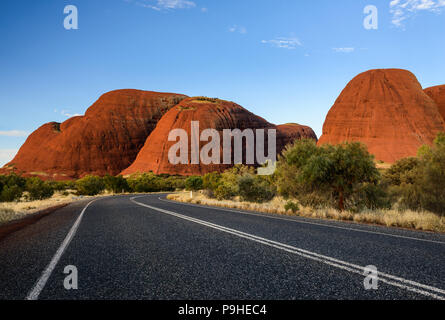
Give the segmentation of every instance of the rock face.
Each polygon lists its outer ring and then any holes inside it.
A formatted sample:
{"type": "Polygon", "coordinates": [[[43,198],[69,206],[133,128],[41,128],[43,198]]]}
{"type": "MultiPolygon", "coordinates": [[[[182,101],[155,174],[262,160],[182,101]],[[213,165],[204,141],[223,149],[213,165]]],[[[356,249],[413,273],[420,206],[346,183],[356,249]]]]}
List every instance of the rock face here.
{"type": "Polygon", "coordinates": [[[30,135],[13,160],[5,166],[5,170],[21,172],[30,175],[37,175],[45,179],[63,180],[82,177],[87,174],[102,175],[109,174],[116,175],[132,163],[148,136],[155,127],[160,118],[172,107],[186,97],[185,95],[134,90],[118,90],[104,94],[86,111],[85,115],[71,118],[61,124],[53,122],[44,125],[30,135]]]}
{"type": "Polygon", "coordinates": [[[436,86],[425,89],[424,92],[432,98],[436,103],[438,107],[439,111],[439,112],[444,120],[445,120],[445,85],[439,85],[441,86],[436,86]]]}
{"type": "Polygon", "coordinates": [[[409,71],[397,69],[379,69],[365,72],[360,74],[351,81],[342,92],[329,112],[323,127],[323,133],[318,144],[336,144],[348,141],[359,141],[366,144],[370,153],[374,154],[377,160],[391,163],[401,158],[416,155],[418,148],[424,144],[431,144],[439,131],[443,131],[445,127],[444,121],[440,115],[436,104],[422,89],[420,84],[414,75],[409,71]]]}
{"type": "Polygon", "coordinates": [[[307,139],[312,139],[317,141],[318,139],[314,131],[310,127],[293,123],[287,123],[289,124],[277,125],[277,129],[281,134],[284,138],[281,144],[285,146],[286,145],[293,142],[294,140],[298,140],[306,138],[307,139]]]}
{"type": "MultiPolygon", "coordinates": [[[[223,163],[223,129],[254,129],[265,129],[264,138],[266,145],[264,154],[268,155],[267,141],[268,129],[277,129],[277,148],[278,152],[289,142],[295,137],[299,137],[305,135],[316,136],[310,128],[294,125],[284,126],[280,128],[255,115],[235,103],[217,99],[201,98],[189,98],[182,101],[176,106],[168,111],[159,122],[156,128],[148,138],[144,146],[131,166],[121,173],[127,175],[151,171],[158,174],[202,175],[206,173],[224,170],[232,166],[223,163]],[[204,129],[216,129],[219,134],[219,159],[218,164],[213,163],[207,164],[201,162],[193,164],[191,143],[192,137],[191,131],[192,121],[199,121],[199,137],[204,129]],[[168,141],[169,133],[174,129],[184,129],[188,136],[187,144],[188,164],[174,164],[169,161],[169,149],[180,140],[168,141]]],[[[197,142],[200,151],[213,138],[197,142]]],[[[247,146],[243,143],[243,164],[247,163],[245,157],[247,146]]],[[[234,144],[232,141],[232,164],[233,162],[233,148],[234,144]]]]}

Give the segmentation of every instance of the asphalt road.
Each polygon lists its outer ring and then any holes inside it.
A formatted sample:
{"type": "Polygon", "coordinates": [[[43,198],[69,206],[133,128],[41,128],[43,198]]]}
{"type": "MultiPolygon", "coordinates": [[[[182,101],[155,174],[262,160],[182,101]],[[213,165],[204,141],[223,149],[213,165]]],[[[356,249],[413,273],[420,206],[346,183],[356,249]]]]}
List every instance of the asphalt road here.
{"type": "Polygon", "coordinates": [[[445,299],[445,236],[436,234],[372,226],[261,214],[169,202],[162,194],[141,196],[119,196],[99,199],[89,204],[89,200],[74,203],[7,237],[0,242],[0,299],[143,299],[164,300],[251,299],[255,300],[296,299],[445,299]],[[67,290],[64,286],[64,267],[74,265],[78,272],[78,290],[67,290]],[[378,289],[365,290],[365,266],[375,266],[378,271],[378,289]]]}

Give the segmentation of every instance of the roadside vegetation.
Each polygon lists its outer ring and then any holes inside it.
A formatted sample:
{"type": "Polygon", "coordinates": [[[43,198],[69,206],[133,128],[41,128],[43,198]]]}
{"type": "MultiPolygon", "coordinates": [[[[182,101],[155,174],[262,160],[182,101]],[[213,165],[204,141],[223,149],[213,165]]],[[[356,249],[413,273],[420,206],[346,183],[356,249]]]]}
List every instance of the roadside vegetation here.
{"type": "Polygon", "coordinates": [[[47,208],[69,203],[81,198],[94,196],[127,193],[169,192],[179,190],[184,190],[187,179],[183,177],[163,175],[158,176],[151,173],[135,175],[126,178],[119,176],[112,176],[108,175],[103,177],[93,176],[86,176],[76,181],[44,181],[36,177],[31,177],[27,178],[14,174],[6,176],[0,175],[0,224],[21,218],[25,216],[47,208]]]}
{"type": "Polygon", "coordinates": [[[156,175],[152,173],[136,174],[125,178],[121,176],[86,176],[76,181],[57,182],[43,181],[38,178],[26,178],[16,175],[0,176],[0,223],[3,217],[14,215],[25,206],[34,207],[31,203],[45,200],[104,194],[190,191],[182,193],[170,195],[170,199],[182,201],[271,213],[294,215],[315,218],[343,220],[417,229],[422,230],[445,232],[445,133],[440,133],[432,146],[422,146],[419,150],[417,157],[402,159],[390,166],[377,168],[373,156],[369,154],[365,146],[359,143],[347,143],[334,146],[330,145],[317,146],[313,140],[299,140],[287,146],[278,160],[276,172],[270,176],[259,176],[252,167],[238,165],[221,173],[214,172],[201,176],[186,177],[163,175],[156,175]]]}
{"type": "Polygon", "coordinates": [[[222,173],[210,173],[203,177],[203,191],[192,198],[187,193],[170,195],[170,199],[180,201],[262,212],[302,216],[312,218],[332,219],[368,223],[430,231],[445,232],[445,133],[440,133],[432,146],[421,146],[417,157],[402,159],[387,168],[377,169],[373,156],[369,154],[365,146],[359,143],[347,143],[334,146],[329,145],[317,146],[313,140],[300,140],[288,146],[278,160],[276,172],[271,176],[257,176],[254,169],[246,166],[237,166],[222,173]]]}

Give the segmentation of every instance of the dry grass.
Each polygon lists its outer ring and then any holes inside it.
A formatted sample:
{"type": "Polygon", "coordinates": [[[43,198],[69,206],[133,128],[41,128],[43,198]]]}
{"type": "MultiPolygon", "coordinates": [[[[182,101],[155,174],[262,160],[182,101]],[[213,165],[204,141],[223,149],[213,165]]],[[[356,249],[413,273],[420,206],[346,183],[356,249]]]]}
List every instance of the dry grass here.
{"type": "Polygon", "coordinates": [[[216,199],[212,199],[207,197],[201,193],[194,193],[192,199],[189,192],[183,193],[172,194],[167,197],[170,200],[228,208],[233,208],[243,210],[302,217],[318,219],[326,219],[348,221],[359,223],[375,224],[384,226],[406,228],[425,231],[441,232],[445,232],[445,217],[441,217],[430,212],[424,211],[421,212],[408,210],[404,211],[394,210],[366,211],[358,213],[348,212],[347,211],[341,212],[332,208],[320,209],[316,209],[305,207],[301,207],[299,211],[294,214],[290,211],[286,211],[284,207],[287,201],[280,197],[276,197],[270,202],[259,204],[260,203],[242,202],[236,199],[219,201],[216,199]]]}
{"type": "Polygon", "coordinates": [[[45,209],[56,206],[70,203],[78,199],[78,197],[72,194],[65,195],[61,193],[55,193],[53,197],[44,200],[28,201],[23,200],[18,202],[0,203],[0,224],[8,222],[19,219],[27,215],[32,214],[45,209]]]}

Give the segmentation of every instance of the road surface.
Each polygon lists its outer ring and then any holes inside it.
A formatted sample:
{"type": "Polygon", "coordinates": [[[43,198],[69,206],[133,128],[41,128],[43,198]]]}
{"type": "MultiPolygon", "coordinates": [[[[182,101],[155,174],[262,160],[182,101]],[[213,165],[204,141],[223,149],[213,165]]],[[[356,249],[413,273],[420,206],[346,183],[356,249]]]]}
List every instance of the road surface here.
{"type": "Polygon", "coordinates": [[[348,223],[279,216],[177,203],[166,200],[165,195],[147,195],[119,196],[76,202],[3,239],[0,243],[0,299],[139,299],[168,300],[247,299],[251,300],[300,299],[445,299],[445,235],[348,223]],[[78,290],[66,290],[64,284],[66,266],[75,266],[78,273],[78,290]],[[365,279],[366,266],[376,266],[378,289],[366,289],[364,283],[376,284],[374,274],[365,279]]]}

